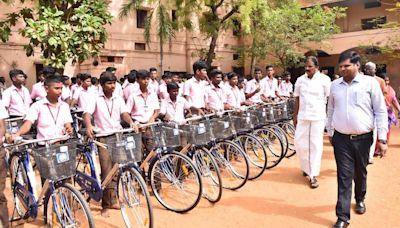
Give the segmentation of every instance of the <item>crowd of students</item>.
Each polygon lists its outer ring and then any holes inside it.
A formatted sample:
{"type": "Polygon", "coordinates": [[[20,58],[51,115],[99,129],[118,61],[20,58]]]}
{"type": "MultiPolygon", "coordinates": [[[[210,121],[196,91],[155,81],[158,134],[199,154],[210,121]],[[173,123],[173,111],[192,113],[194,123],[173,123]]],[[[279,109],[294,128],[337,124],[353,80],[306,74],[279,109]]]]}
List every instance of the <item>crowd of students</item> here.
{"type": "MultiPolygon", "coordinates": [[[[38,139],[50,138],[67,134],[73,134],[71,110],[72,106],[82,111],[87,136],[93,138],[97,127],[96,133],[105,133],[122,128],[122,123],[136,129],[139,124],[152,123],[158,118],[168,121],[180,122],[184,121],[185,117],[194,114],[202,114],[230,109],[239,108],[243,105],[250,105],[255,103],[272,101],[276,98],[292,95],[293,86],[290,82],[290,74],[285,74],[285,81],[280,83],[275,79],[273,66],[266,66],[267,76],[263,78],[261,68],[255,68],[255,78],[249,81],[234,72],[225,74],[216,68],[207,73],[207,64],[203,61],[198,61],[193,64],[193,77],[182,83],[180,76],[167,73],[162,76],[162,81],[158,81],[158,72],[154,67],[149,70],[133,70],[125,77],[123,83],[119,84],[115,74],[116,68],[109,67],[100,75],[99,79],[86,73],[81,73],[76,76],[76,84],[72,84],[72,80],[67,76],[59,75],[52,67],[45,67],[39,77],[39,82],[33,85],[31,92],[25,87],[27,76],[22,70],[14,69],[8,73],[13,84],[2,92],[2,100],[0,106],[0,116],[2,120],[0,124],[0,139],[5,135],[5,118],[24,118],[24,122],[17,132],[6,137],[9,142],[13,142],[17,137],[28,133],[35,124],[38,139]]],[[[116,208],[115,186],[111,184],[104,192],[102,202],[102,216],[109,217],[108,209],[116,208]]],[[[0,185],[1,194],[0,211],[3,226],[7,227],[8,214],[4,195],[5,181],[5,167],[3,167],[0,185]]],[[[108,150],[99,147],[99,160],[103,179],[113,166],[108,150]]],[[[142,134],[147,151],[154,149],[154,142],[149,136],[150,132],[148,128],[142,134]]],[[[104,136],[98,140],[105,142],[108,136],[104,136]]],[[[2,149],[1,156],[5,153],[2,149]]]]}

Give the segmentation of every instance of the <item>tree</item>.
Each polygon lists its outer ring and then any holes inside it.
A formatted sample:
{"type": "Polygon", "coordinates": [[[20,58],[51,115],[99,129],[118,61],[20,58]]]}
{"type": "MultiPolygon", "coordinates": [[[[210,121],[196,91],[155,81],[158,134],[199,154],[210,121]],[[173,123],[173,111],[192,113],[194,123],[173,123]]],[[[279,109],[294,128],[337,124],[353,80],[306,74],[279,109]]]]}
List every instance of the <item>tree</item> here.
{"type": "Polygon", "coordinates": [[[150,44],[150,36],[152,28],[152,21],[155,21],[156,25],[156,30],[157,36],[159,40],[160,52],[160,65],[162,75],[163,73],[163,65],[164,51],[163,46],[166,42],[171,40],[175,38],[176,24],[172,21],[170,13],[171,7],[171,3],[161,1],[161,0],[130,0],[122,6],[119,16],[121,19],[128,16],[131,11],[140,9],[144,3],[147,3],[154,7],[149,12],[146,18],[146,21],[144,25],[144,36],[145,40],[148,45],[150,44]]]}
{"type": "Polygon", "coordinates": [[[252,59],[251,64],[253,68],[257,58],[263,58],[268,55],[277,59],[280,66],[284,69],[291,67],[295,67],[303,56],[302,50],[309,49],[310,42],[320,42],[327,39],[339,31],[339,27],[335,23],[336,19],[345,15],[345,8],[334,7],[332,8],[322,7],[318,5],[310,8],[302,9],[298,3],[289,1],[285,4],[276,5],[272,6],[265,3],[260,3],[253,6],[251,18],[250,28],[245,35],[249,36],[252,40],[250,48],[246,47],[242,47],[241,52],[243,55],[248,56],[252,59]]]}
{"type": "MultiPolygon", "coordinates": [[[[4,43],[9,40],[11,33],[11,28],[16,25],[19,20],[24,21],[24,27],[18,31],[22,36],[29,39],[29,43],[24,46],[27,56],[33,55],[36,47],[40,48],[42,55],[41,57],[45,65],[49,65],[58,68],[63,68],[70,59],[74,63],[78,62],[80,63],[92,56],[97,56],[107,39],[107,32],[104,25],[111,23],[111,16],[107,9],[108,5],[107,1],[103,0],[40,0],[38,1],[31,1],[34,7],[23,7],[21,10],[7,14],[7,18],[0,22],[0,38],[4,43]]],[[[20,0],[19,3],[24,3],[24,0],[20,0]]],[[[10,2],[5,0],[1,2],[10,2]]]]}

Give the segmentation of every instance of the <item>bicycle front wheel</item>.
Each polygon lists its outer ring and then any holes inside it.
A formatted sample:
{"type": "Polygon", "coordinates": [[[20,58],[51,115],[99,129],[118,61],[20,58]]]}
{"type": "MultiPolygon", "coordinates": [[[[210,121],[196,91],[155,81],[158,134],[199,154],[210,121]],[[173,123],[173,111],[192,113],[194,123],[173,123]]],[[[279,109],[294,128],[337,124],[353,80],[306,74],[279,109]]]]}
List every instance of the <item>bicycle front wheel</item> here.
{"type": "Polygon", "coordinates": [[[249,176],[249,163],[244,151],[236,143],[226,140],[222,140],[224,141],[217,142],[210,151],[215,160],[216,160],[221,172],[222,182],[223,187],[231,190],[235,190],[241,188],[246,183],[249,176]]]}
{"type": "Polygon", "coordinates": [[[150,166],[150,181],[153,192],[158,201],[167,209],[180,213],[188,212],[194,208],[199,203],[202,193],[202,183],[199,171],[187,156],[177,152],[173,151],[162,155],[160,158],[154,160],[150,166]]]}
{"type": "Polygon", "coordinates": [[[194,163],[198,169],[200,173],[202,178],[203,190],[203,197],[207,199],[209,202],[214,203],[218,202],[221,198],[222,194],[222,181],[220,171],[218,166],[212,155],[210,153],[205,147],[194,149],[192,159],[194,163]]]}
{"type": "Polygon", "coordinates": [[[284,146],[281,137],[275,132],[267,127],[268,128],[263,128],[255,130],[253,134],[258,137],[258,138],[264,145],[266,149],[267,155],[267,167],[265,168],[269,169],[274,167],[278,165],[282,160],[285,155],[284,146]]]}
{"type": "Polygon", "coordinates": [[[52,192],[48,194],[45,200],[45,211],[44,209],[45,221],[48,227],[76,227],[91,228],[95,227],[93,218],[90,210],[88,205],[80,192],[74,188],[71,184],[67,183],[62,183],[52,192]]]}
{"type": "Polygon", "coordinates": [[[121,208],[121,211],[126,227],[153,227],[153,211],[152,207],[149,193],[145,182],[139,172],[134,168],[129,168],[121,172],[118,179],[118,197],[121,208]]]}

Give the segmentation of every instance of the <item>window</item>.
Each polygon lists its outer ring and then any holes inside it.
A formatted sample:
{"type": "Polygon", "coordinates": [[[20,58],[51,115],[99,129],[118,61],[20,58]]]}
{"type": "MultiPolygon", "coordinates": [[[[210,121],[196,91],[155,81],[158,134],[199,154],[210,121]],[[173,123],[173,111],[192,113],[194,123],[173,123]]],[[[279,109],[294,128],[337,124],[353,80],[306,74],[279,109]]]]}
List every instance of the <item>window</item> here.
{"type": "Polygon", "coordinates": [[[36,76],[36,82],[39,82],[39,77],[40,73],[43,69],[44,65],[43,67],[43,64],[35,64],[36,76]]]}
{"type": "Polygon", "coordinates": [[[144,28],[145,23],[147,16],[147,10],[137,10],[137,28],[144,28]]]}
{"type": "Polygon", "coordinates": [[[361,21],[361,25],[363,30],[367,30],[372,29],[379,28],[379,25],[385,24],[387,21],[386,15],[381,17],[372,18],[362,19],[361,21]]]}
{"type": "Polygon", "coordinates": [[[381,1],[379,0],[371,0],[364,3],[364,8],[369,9],[367,8],[372,8],[381,7],[381,1]]]}
{"type": "Polygon", "coordinates": [[[241,30],[241,25],[239,21],[235,19],[233,21],[233,35],[236,36],[240,36],[241,30]]]}
{"type": "Polygon", "coordinates": [[[239,58],[239,54],[235,53],[234,55],[233,53],[233,60],[238,60],[239,58]]]}
{"type": "Polygon", "coordinates": [[[176,10],[172,10],[171,16],[172,22],[176,22],[177,20],[176,10]]]}
{"type": "Polygon", "coordinates": [[[144,43],[135,43],[135,50],[141,50],[145,51],[146,49],[146,44],[144,43]]]}
{"type": "Polygon", "coordinates": [[[115,57],[113,56],[107,56],[107,62],[115,62],[115,57]]]}
{"type": "Polygon", "coordinates": [[[124,57],[120,56],[100,56],[100,61],[106,63],[115,63],[122,64],[123,60],[124,57]]]}

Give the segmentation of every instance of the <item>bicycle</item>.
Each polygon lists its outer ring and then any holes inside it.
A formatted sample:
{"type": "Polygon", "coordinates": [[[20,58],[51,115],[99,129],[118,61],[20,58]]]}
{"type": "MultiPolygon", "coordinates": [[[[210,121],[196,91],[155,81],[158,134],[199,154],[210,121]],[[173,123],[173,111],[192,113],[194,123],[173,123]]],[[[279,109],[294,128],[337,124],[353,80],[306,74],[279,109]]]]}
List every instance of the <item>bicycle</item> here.
{"type": "Polygon", "coordinates": [[[141,161],[142,157],[141,146],[141,134],[136,133],[132,133],[133,129],[125,129],[121,130],[116,130],[96,135],[96,137],[108,136],[103,143],[95,140],[88,140],[88,143],[78,145],[79,156],[76,168],[76,174],[74,180],[89,197],[88,200],[92,199],[98,202],[102,199],[103,192],[110,183],[113,178],[117,177],[116,191],[119,205],[120,205],[122,217],[126,227],[154,227],[154,222],[153,211],[149,193],[146,184],[141,175],[137,163],[141,161]],[[96,145],[107,149],[114,164],[112,168],[102,182],[99,173],[101,172],[97,165],[96,145]]]}
{"type": "Polygon", "coordinates": [[[70,136],[62,136],[49,139],[43,139],[25,140],[21,138],[17,139],[15,144],[5,144],[5,147],[10,148],[12,153],[9,162],[12,195],[14,204],[14,210],[12,214],[11,222],[31,218],[35,219],[38,214],[38,207],[44,205],[44,220],[48,227],[94,227],[94,222],[89,208],[85,200],[79,191],[66,181],[75,174],[75,170],[76,146],[74,142],[65,144],[50,144],[55,140],[65,140],[70,136]],[[30,160],[30,154],[33,155],[41,177],[45,179],[39,195],[36,189],[36,182],[32,164],[30,160]],[[39,143],[46,143],[43,147],[32,150],[29,145],[39,143]],[[16,213],[19,217],[13,218],[16,213]]]}
{"type": "Polygon", "coordinates": [[[147,174],[148,179],[154,195],[161,205],[167,209],[179,213],[184,213],[189,211],[196,207],[200,200],[202,193],[202,182],[200,173],[189,157],[173,149],[181,145],[179,129],[171,129],[167,126],[163,126],[159,121],[154,123],[144,124],[140,125],[140,128],[150,127],[151,134],[156,143],[156,148],[148,153],[140,167],[146,173],[144,169],[148,162],[150,162],[147,174]],[[173,132],[167,136],[166,132],[173,132]]]}

